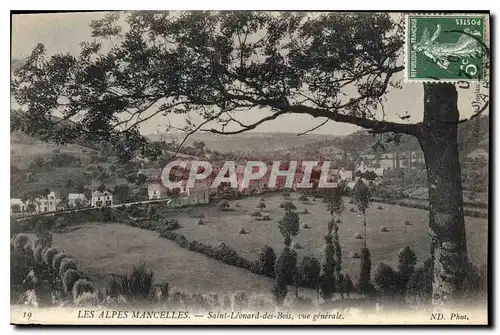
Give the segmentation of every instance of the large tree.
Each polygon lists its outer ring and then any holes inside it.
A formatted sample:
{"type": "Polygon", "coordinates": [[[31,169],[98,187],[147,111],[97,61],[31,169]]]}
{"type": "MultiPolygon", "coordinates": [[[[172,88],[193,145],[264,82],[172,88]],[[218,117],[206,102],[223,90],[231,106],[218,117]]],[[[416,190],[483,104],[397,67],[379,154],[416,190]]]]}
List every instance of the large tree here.
{"type": "Polygon", "coordinates": [[[188,117],[185,130],[188,135],[196,131],[206,131],[220,134],[235,134],[254,129],[285,114],[307,115],[318,118],[318,127],[328,122],[349,123],[379,133],[407,134],[417,137],[425,156],[428,175],[430,208],[429,221],[434,257],[434,302],[456,299],[459,292],[467,257],[462,200],[461,174],[457,146],[457,91],[455,85],[446,83],[424,84],[424,117],[422,122],[411,124],[385,121],[380,107],[388,90],[400,86],[394,75],[403,71],[404,24],[397,16],[386,13],[198,12],[135,12],[127,14],[125,24],[119,20],[119,14],[113,14],[92,23],[92,40],[82,43],[80,55],[62,54],[49,57],[40,43],[16,73],[12,82],[13,95],[24,111],[11,114],[11,127],[63,142],[81,140],[112,143],[127,155],[137,149],[156,152],[139,134],[138,125],[158,115],[198,113],[204,120],[195,124],[188,117]],[[268,115],[250,123],[241,122],[239,115],[263,108],[268,115]]]}

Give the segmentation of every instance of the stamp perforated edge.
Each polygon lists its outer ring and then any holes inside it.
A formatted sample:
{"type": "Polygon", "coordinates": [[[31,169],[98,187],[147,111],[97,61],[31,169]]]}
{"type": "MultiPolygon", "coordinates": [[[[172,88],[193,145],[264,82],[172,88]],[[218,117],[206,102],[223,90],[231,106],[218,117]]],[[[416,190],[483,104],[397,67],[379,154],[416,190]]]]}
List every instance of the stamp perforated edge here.
{"type": "MultiPolygon", "coordinates": [[[[476,17],[479,16],[483,17],[485,24],[483,24],[483,40],[488,36],[488,40],[484,42],[487,46],[491,54],[490,43],[490,13],[475,13],[471,12],[463,13],[458,12],[454,13],[441,13],[443,12],[429,13],[415,12],[413,13],[404,13],[405,34],[404,47],[404,82],[405,84],[442,83],[457,83],[466,81],[469,82],[482,82],[482,80],[460,79],[442,79],[438,80],[430,78],[428,79],[409,79],[408,71],[409,67],[409,63],[408,42],[410,33],[409,26],[409,20],[410,16],[415,17],[438,17],[468,16],[472,16],[476,17]]],[[[490,54],[485,54],[485,59],[490,59],[490,54]]],[[[489,71],[488,75],[483,77],[489,77],[489,71]]]]}

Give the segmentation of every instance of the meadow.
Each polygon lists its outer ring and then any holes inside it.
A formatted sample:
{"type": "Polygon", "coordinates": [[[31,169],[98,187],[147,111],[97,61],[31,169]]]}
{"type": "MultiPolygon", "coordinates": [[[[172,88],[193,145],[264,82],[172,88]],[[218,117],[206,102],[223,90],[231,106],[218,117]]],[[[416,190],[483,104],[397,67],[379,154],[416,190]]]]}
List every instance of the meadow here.
{"type": "MultiPolygon", "coordinates": [[[[271,217],[271,221],[260,221],[251,216],[262,196],[255,196],[230,202],[231,211],[224,212],[215,206],[196,209],[194,215],[186,212],[170,212],[169,214],[178,218],[181,228],[175,231],[191,239],[214,245],[223,242],[249,260],[256,260],[263,245],[269,245],[278,253],[283,249],[283,238],[279,231],[277,222],[282,218],[285,210],[278,205],[286,200],[281,194],[268,194],[263,196],[266,207],[262,213],[271,217]],[[201,213],[205,216],[204,225],[198,225],[195,216],[201,213]],[[248,234],[237,234],[242,226],[248,234]]],[[[367,244],[370,250],[373,269],[382,261],[396,268],[399,250],[408,244],[416,253],[419,267],[430,255],[430,241],[428,233],[428,212],[424,210],[380,203],[383,209],[377,209],[379,203],[372,203],[367,211],[367,244]],[[379,232],[381,226],[387,227],[388,232],[379,232]],[[404,225],[403,220],[408,220],[412,225],[404,225]]],[[[304,202],[298,201],[299,194],[292,193],[290,199],[297,208],[299,214],[306,208],[310,214],[300,214],[301,222],[300,233],[294,239],[292,244],[296,242],[304,249],[297,250],[300,258],[312,255],[323,261],[324,251],[324,241],[323,237],[326,233],[327,224],[331,217],[327,210],[327,205],[320,200],[304,202]],[[301,226],[306,223],[310,228],[306,229],[301,226]]],[[[359,259],[350,258],[351,252],[359,252],[364,240],[353,238],[356,233],[363,233],[363,218],[357,214],[348,210],[355,205],[349,204],[346,197],[345,202],[346,207],[339,225],[339,235],[342,248],[343,269],[354,278],[358,278],[359,268],[359,259]]],[[[487,219],[465,217],[468,242],[468,252],[470,260],[478,266],[487,263],[487,246],[488,234],[487,219]]]]}

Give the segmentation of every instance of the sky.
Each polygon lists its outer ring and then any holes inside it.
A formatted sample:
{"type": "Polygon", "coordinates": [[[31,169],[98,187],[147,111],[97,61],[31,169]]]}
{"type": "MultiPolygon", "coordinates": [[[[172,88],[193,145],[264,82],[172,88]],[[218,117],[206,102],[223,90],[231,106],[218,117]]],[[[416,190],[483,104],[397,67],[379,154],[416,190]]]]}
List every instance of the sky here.
{"type": "MultiPolygon", "coordinates": [[[[90,29],[89,24],[92,20],[99,19],[105,16],[105,12],[81,12],[77,13],[23,14],[12,16],[12,41],[11,58],[16,59],[24,59],[29,56],[34,47],[39,43],[43,43],[49,54],[66,53],[78,54],[80,42],[90,40],[90,29]]],[[[384,106],[385,112],[389,121],[414,123],[422,121],[423,113],[423,85],[419,83],[403,83],[403,89],[393,89],[386,95],[387,100],[384,106]],[[397,115],[406,115],[406,110],[411,117],[403,122],[397,115]]],[[[294,115],[288,114],[279,117],[275,120],[263,123],[253,131],[260,132],[276,132],[299,133],[309,130],[325,120],[307,115],[294,115]]],[[[181,128],[184,124],[184,115],[173,115],[166,117],[161,115],[141,124],[141,132],[145,134],[155,133],[169,125],[181,128]]],[[[345,135],[361,129],[357,126],[330,121],[311,134],[320,134],[345,135]]],[[[462,117],[470,117],[473,112],[471,101],[475,99],[473,89],[459,91],[459,109],[462,117]]],[[[269,115],[269,111],[256,109],[237,118],[243,123],[249,124],[269,115]]],[[[394,76],[394,80],[401,80],[404,76],[402,72],[394,76]]],[[[193,121],[202,120],[193,115],[193,121]]]]}

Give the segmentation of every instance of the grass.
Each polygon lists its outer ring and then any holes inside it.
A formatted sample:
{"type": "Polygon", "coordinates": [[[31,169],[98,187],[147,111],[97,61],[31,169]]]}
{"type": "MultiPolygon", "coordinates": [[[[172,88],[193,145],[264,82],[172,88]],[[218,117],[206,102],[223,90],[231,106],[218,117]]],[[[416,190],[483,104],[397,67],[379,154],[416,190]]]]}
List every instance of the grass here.
{"type": "MultiPolygon", "coordinates": [[[[258,221],[250,216],[262,195],[238,200],[240,207],[235,207],[233,202],[229,202],[234,211],[224,212],[214,207],[204,209],[204,214],[211,223],[204,226],[197,225],[188,215],[181,212],[171,213],[178,217],[182,228],[176,231],[190,239],[214,245],[223,242],[246,258],[252,260],[257,259],[259,252],[263,245],[271,245],[278,254],[283,247],[282,238],[277,223],[283,216],[284,210],[277,207],[283,200],[282,195],[265,195],[268,214],[272,217],[272,221],[258,221]],[[239,227],[244,227],[248,234],[237,234],[239,227]]],[[[428,235],[428,212],[424,210],[402,207],[395,205],[383,204],[383,210],[377,210],[377,203],[373,203],[368,210],[367,231],[367,243],[370,249],[374,269],[381,261],[396,267],[399,248],[409,245],[416,253],[418,258],[418,264],[422,265],[430,253],[430,243],[428,235]],[[386,226],[389,232],[378,232],[381,226],[386,226]],[[410,221],[412,225],[402,225],[405,219],[410,221]]],[[[302,229],[294,241],[299,243],[304,249],[299,250],[299,262],[302,257],[312,255],[323,261],[324,239],[327,223],[330,218],[324,203],[319,199],[306,206],[311,214],[300,216],[301,224],[307,223],[310,229],[302,229]]],[[[359,272],[359,260],[350,258],[350,252],[358,252],[364,242],[353,237],[356,233],[363,233],[362,218],[348,210],[351,206],[345,198],[346,207],[342,221],[339,225],[339,232],[342,248],[344,269],[356,280],[359,272]]],[[[487,219],[465,217],[468,242],[468,251],[471,261],[478,266],[487,262],[487,219]]],[[[298,213],[306,207],[298,201],[298,194],[294,193],[290,196],[298,208],[298,213]]]]}
{"type": "MultiPolygon", "coordinates": [[[[77,261],[79,269],[93,278],[100,288],[104,285],[108,276],[112,274],[125,274],[138,264],[145,261],[147,268],[154,270],[155,282],[168,281],[171,286],[189,290],[191,292],[215,292],[224,293],[244,291],[249,294],[253,292],[269,292],[273,284],[271,279],[251,273],[245,270],[230,266],[214,259],[210,259],[198,253],[189,251],[181,248],[174,243],[158,236],[156,232],[113,223],[99,224],[84,224],[80,229],[64,233],[54,233],[54,244],[59,250],[63,250],[77,261]]],[[[192,223],[198,227],[205,227],[199,226],[191,218],[192,223]]],[[[234,227],[233,234],[238,231],[234,227]]]]}

